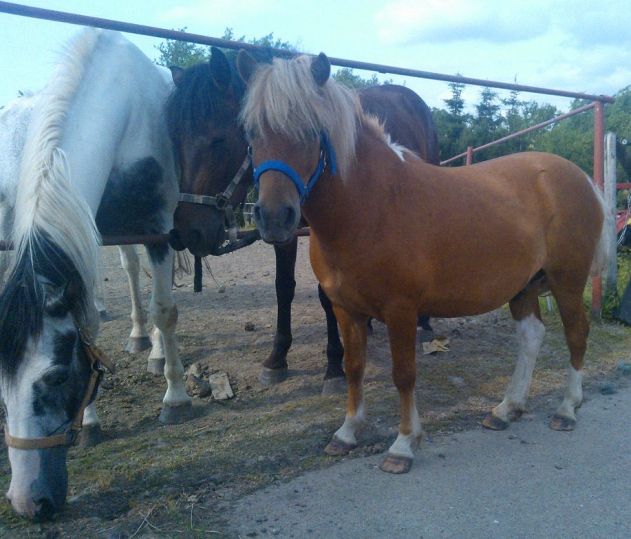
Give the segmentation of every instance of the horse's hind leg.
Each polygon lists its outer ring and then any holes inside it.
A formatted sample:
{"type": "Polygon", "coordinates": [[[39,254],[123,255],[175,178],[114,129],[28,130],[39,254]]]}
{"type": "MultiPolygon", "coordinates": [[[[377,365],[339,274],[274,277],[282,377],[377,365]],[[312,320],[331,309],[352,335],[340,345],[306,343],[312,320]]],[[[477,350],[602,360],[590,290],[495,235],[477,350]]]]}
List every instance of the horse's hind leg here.
{"type": "Polygon", "coordinates": [[[345,352],[344,359],[348,389],[347,409],[344,423],[335,433],[331,441],[325,448],[325,452],[330,455],[344,455],[357,445],[356,432],[363,423],[365,415],[363,396],[363,381],[365,368],[367,331],[365,317],[356,317],[341,308],[335,307],[335,313],[341,329],[345,352]]]}
{"type": "Polygon", "coordinates": [[[178,316],[178,311],[172,296],[172,275],[173,251],[163,246],[147,247],[147,249],[152,267],[152,291],[150,311],[153,322],[160,332],[165,355],[164,375],[167,382],[167,390],[163,399],[163,406],[160,416],[160,421],[164,423],[176,423],[189,419],[192,411],[192,401],[186,392],[183,378],[184,370],[178,354],[175,332],[178,316]]]}
{"type": "Polygon", "coordinates": [[[582,371],[589,327],[589,323],[584,310],[582,294],[584,287],[577,287],[567,290],[560,287],[554,287],[551,282],[551,290],[556,300],[564,327],[566,340],[570,353],[570,365],[568,369],[568,381],[563,401],[550,421],[550,427],[555,430],[573,430],[576,423],[575,410],[581,405],[583,396],[582,389],[582,371]]]}
{"type": "Polygon", "coordinates": [[[341,393],[346,390],[346,383],[345,376],[342,364],[344,353],[344,349],[340,340],[337,320],[335,316],[331,302],[319,284],[318,284],[318,292],[321,305],[325,313],[327,325],[327,368],[324,379],[322,394],[327,395],[341,393]]]}
{"type": "Polygon", "coordinates": [[[388,330],[392,359],[392,373],[393,379],[399,393],[400,403],[400,424],[398,436],[388,451],[387,455],[380,467],[382,471],[398,474],[408,472],[413,464],[414,451],[420,443],[423,433],[420,419],[416,406],[414,389],[416,380],[415,345],[416,341],[416,311],[398,308],[391,313],[386,315],[385,320],[388,330]]]}
{"type": "Polygon", "coordinates": [[[132,328],[125,351],[132,353],[137,353],[142,351],[148,349],[151,345],[145,326],[147,321],[146,316],[142,308],[142,300],[140,294],[139,276],[140,266],[139,259],[135,248],[130,245],[118,247],[122,267],[127,275],[130,292],[131,302],[132,308],[130,317],[132,322],[132,328]]]}
{"type": "Polygon", "coordinates": [[[510,422],[520,417],[524,410],[535,364],[545,332],[545,328],[541,320],[538,298],[543,283],[540,281],[532,284],[510,301],[509,306],[516,325],[518,345],[518,354],[516,366],[502,402],[492,410],[483,421],[483,426],[493,430],[502,430],[507,428],[510,422]]]}
{"type": "Polygon", "coordinates": [[[291,323],[291,307],[295,291],[295,267],[297,252],[297,237],[286,246],[274,246],[276,261],[276,271],[275,284],[277,300],[277,321],[276,332],[272,351],[263,364],[263,368],[258,380],[264,385],[276,384],[285,380],[288,375],[287,354],[292,342],[291,323]]]}

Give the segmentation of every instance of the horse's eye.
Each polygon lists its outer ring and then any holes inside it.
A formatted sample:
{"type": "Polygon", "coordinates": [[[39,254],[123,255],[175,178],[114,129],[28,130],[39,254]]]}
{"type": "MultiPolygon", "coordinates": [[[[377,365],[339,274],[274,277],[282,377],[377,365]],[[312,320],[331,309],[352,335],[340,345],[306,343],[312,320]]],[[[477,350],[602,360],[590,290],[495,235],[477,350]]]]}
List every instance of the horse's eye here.
{"type": "Polygon", "coordinates": [[[59,386],[67,381],[70,373],[70,370],[66,367],[57,367],[44,374],[42,378],[42,382],[48,386],[59,386]]]}
{"type": "Polygon", "coordinates": [[[210,141],[210,146],[215,147],[224,143],[226,139],[224,138],[226,137],[213,137],[210,141]]]}

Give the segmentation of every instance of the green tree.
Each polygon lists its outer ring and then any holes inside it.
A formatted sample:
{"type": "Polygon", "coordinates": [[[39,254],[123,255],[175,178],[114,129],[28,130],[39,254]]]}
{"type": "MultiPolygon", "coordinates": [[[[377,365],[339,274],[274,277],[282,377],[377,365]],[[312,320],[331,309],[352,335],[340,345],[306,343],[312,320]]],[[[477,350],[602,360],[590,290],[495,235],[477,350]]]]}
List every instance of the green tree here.
{"type": "Polygon", "coordinates": [[[462,96],[464,88],[464,84],[452,82],[448,85],[451,91],[451,97],[444,100],[448,110],[436,108],[432,108],[432,113],[439,140],[440,154],[445,159],[459,154],[465,151],[469,143],[471,122],[472,118],[470,114],[465,113],[465,102],[462,96]]]}
{"type": "Polygon", "coordinates": [[[372,86],[379,85],[380,83],[376,74],[374,74],[368,78],[364,78],[354,73],[353,69],[349,68],[342,68],[333,73],[333,79],[342,84],[348,87],[357,89],[358,90],[372,86]]]}
{"type": "MultiPolygon", "coordinates": [[[[155,62],[159,65],[168,67],[175,66],[185,68],[190,66],[207,60],[208,54],[207,48],[189,42],[174,40],[165,40],[155,47],[158,51],[159,55],[155,62]]],[[[186,27],[179,29],[179,31],[186,32],[186,27]]]]}

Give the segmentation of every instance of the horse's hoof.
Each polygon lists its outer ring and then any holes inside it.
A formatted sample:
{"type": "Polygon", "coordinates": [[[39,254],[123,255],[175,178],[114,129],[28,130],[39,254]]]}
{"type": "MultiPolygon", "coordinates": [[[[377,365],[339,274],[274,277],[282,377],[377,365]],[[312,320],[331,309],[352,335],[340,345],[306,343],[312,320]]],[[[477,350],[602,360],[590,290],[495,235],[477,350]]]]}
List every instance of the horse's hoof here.
{"type": "Polygon", "coordinates": [[[332,456],[343,456],[348,454],[352,450],[357,447],[356,444],[349,444],[341,440],[334,436],[327,446],[325,447],[324,451],[327,455],[332,456]]]}
{"type": "Polygon", "coordinates": [[[509,427],[510,423],[496,416],[492,413],[490,413],[483,419],[482,424],[487,429],[498,431],[505,430],[509,427]]]}
{"type": "Polygon", "coordinates": [[[142,337],[130,337],[125,348],[126,352],[134,354],[139,353],[150,348],[151,348],[151,339],[147,336],[142,337]]]}
{"type": "Polygon", "coordinates": [[[101,429],[99,424],[93,424],[91,425],[87,425],[83,427],[78,436],[77,443],[79,447],[86,448],[95,446],[99,444],[102,440],[102,436],[101,429]]]}
{"type": "Polygon", "coordinates": [[[347,391],[347,385],[345,377],[337,377],[324,380],[323,385],[322,392],[322,396],[328,396],[332,395],[345,394],[347,391]]]}
{"type": "Polygon", "coordinates": [[[186,422],[194,417],[192,402],[189,401],[176,406],[163,405],[159,418],[160,423],[165,424],[176,424],[186,422]]]}
{"type": "Polygon", "coordinates": [[[549,425],[552,430],[561,431],[570,431],[574,430],[576,424],[576,420],[571,418],[566,417],[555,414],[551,419],[549,425]]]}
{"type": "Polygon", "coordinates": [[[149,357],[147,364],[147,371],[152,374],[159,375],[164,375],[165,358],[153,358],[149,357]]]}
{"type": "Polygon", "coordinates": [[[106,309],[104,309],[99,311],[99,317],[102,323],[103,322],[108,322],[113,320],[113,318],[110,314],[106,309]]]}
{"type": "Polygon", "coordinates": [[[435,335],[433,331],[429,331],[424,329],[417,329],[418,341],[419,342],[421,343],[426,342],[430,342],[434,339],[435,335]]]}
{"type": "Polygon", "coordinates": [[[284,367],[276,369],[271,369],[263,366],[259,376],[259,381],[262,385],[267,386],[277,384],[282,382],[286,380],[288,376],[288,368],[284,367]]]}
{"type": "Polygon", "coordinates": [[[413,459],[409,457],[397,455],[392,454],[388,453],[380,465],[380,469],[385,472],[395,474],[401,474],[408,473],[411,468],[413,463],[413,459]]]}

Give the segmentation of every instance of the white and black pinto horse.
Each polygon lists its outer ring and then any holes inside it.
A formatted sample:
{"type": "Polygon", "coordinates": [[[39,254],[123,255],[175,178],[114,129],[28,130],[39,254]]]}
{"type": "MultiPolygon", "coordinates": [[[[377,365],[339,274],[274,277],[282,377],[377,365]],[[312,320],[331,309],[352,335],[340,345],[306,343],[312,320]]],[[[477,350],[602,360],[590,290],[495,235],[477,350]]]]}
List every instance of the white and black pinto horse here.
{"type": "MultiPolygon", "coordinates": [[[[0,388],[6,412],[5,432],[12,474],[8,497],[17,513],[37,520],[49,517],[64,504],[67,487],[66,452],[74,438],[84,405],[84,425],[98,425],[93,401],[98,383],[99,356],[92,344],[98,333],[99,318],[94,299],[97,281],[100,235],[162,233],[170,230],[177,197],[177,183],[171,149],[163,118],[163,105],[171,89],[169,77],[118,33],[85,29],[69,44],[48,86],[34,98],[16,188],[12,239],[16,248],[11,272],[0,298],[0,388]]],[[[153,277],[150,314],[161,335],[165,361],[164,372],[167,382],[162,418],[168,422],[190,408],[190,399],[185,391],[175,337],[177,310],[171,294],[172,253],[167,246],[148,246],[148,253],[153,277]]]]}

